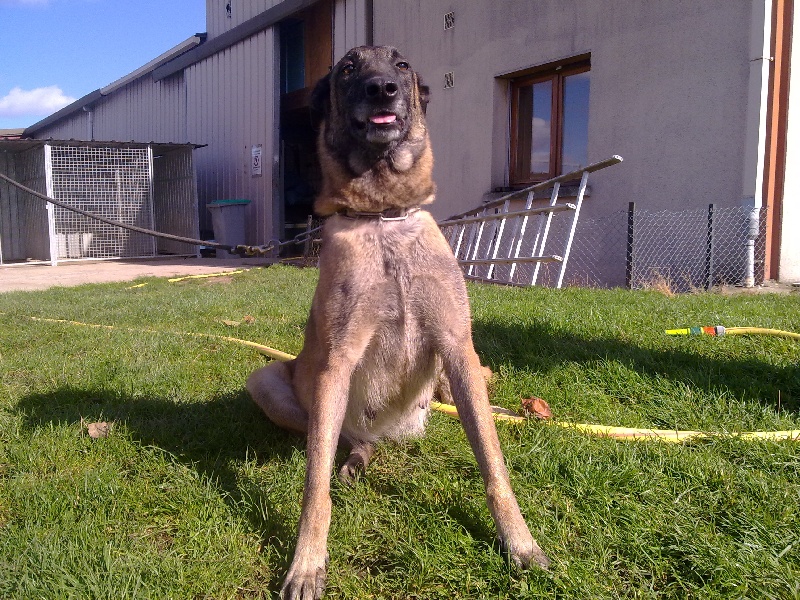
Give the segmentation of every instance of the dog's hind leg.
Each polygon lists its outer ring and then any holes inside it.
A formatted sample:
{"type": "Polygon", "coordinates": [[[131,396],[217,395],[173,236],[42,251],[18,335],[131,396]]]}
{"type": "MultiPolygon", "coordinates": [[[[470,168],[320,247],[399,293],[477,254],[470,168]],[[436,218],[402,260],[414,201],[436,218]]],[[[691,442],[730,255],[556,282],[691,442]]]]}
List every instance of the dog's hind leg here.
{"type": "Polygon", "coordinates": [[[339,470],[338,477],[341,482],[349,485],[353,483],[357,474],[366,469],[374,453],[374,444],[367,442],[359,442],[353,446],[346,460],[339,470]]]}
{"type": "Polygon", "coordinates": [[[287,362],[275,361],[251,373],[246,383],[246,388],[253,399],[271,421],[280,427],[300,433],[306,433],[308,428],[308,416],[305,410],[297,402],[291,381],[293,361],[287,362]]]}

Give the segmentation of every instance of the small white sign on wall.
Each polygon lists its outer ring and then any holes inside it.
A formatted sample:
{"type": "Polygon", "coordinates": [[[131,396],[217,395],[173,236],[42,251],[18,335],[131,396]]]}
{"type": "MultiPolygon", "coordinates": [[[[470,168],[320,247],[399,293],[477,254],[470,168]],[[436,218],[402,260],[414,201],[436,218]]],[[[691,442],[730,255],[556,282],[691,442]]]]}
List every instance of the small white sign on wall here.
{"type": "Polygon", "coordinates": [[[262,144],[252,145],[251,152],[251,177],[258,177],[262,176],[262,144]]]}

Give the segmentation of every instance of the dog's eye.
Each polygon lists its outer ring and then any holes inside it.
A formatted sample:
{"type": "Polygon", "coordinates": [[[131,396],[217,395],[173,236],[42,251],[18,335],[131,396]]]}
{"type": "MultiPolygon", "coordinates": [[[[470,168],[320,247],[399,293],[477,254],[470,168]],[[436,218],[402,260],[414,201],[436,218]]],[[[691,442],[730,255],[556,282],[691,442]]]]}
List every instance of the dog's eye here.
{"type": "Polygon", "coordinates": [[[410,69],[410,65],[406,62],[400,62],[395,66],[399,69],[405,71],[410,69]]]}
{"type": "Polygon", "coordinates": [[[351,74],[355,71],[355,67],[352,63],[348,63],[342,67],[342,73],[346,75],[350,75],[351,74]]]}

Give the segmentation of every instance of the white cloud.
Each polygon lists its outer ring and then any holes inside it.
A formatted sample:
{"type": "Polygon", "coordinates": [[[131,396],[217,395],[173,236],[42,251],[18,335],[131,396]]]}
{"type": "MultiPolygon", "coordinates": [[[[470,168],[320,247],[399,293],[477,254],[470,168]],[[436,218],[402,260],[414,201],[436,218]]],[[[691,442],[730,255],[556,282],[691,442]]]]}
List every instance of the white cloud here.
{"type": "Polygon", "coordinates": [[[54,85],[27,90],[15,86],[9,93],[0,99],[0,117],[33,116],[46,116],[77,100],[65,95],[59,87],[54,85]]]}

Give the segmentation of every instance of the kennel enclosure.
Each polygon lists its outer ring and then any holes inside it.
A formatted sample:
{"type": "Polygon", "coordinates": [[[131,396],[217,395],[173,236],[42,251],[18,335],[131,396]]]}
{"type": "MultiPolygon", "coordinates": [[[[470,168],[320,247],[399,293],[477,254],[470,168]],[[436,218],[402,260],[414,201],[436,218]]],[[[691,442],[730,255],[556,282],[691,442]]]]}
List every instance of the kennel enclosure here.
{"type": "MultiPolygon", "coordinates": [[[[36,191],[75,207],[118,222],[186,237],[199,238],[198,200],[192,154],[197,145],[154,143],[40,140],[0,140],[0,172],[36,191]]],[[[43,201],[0,180],[0,265],[37,262],[47,262],[54,265],[61,261],[154,257],[161,254],[195,255],[199,249],[193,245],[153,237],[104,223],[43,201]]]]}

